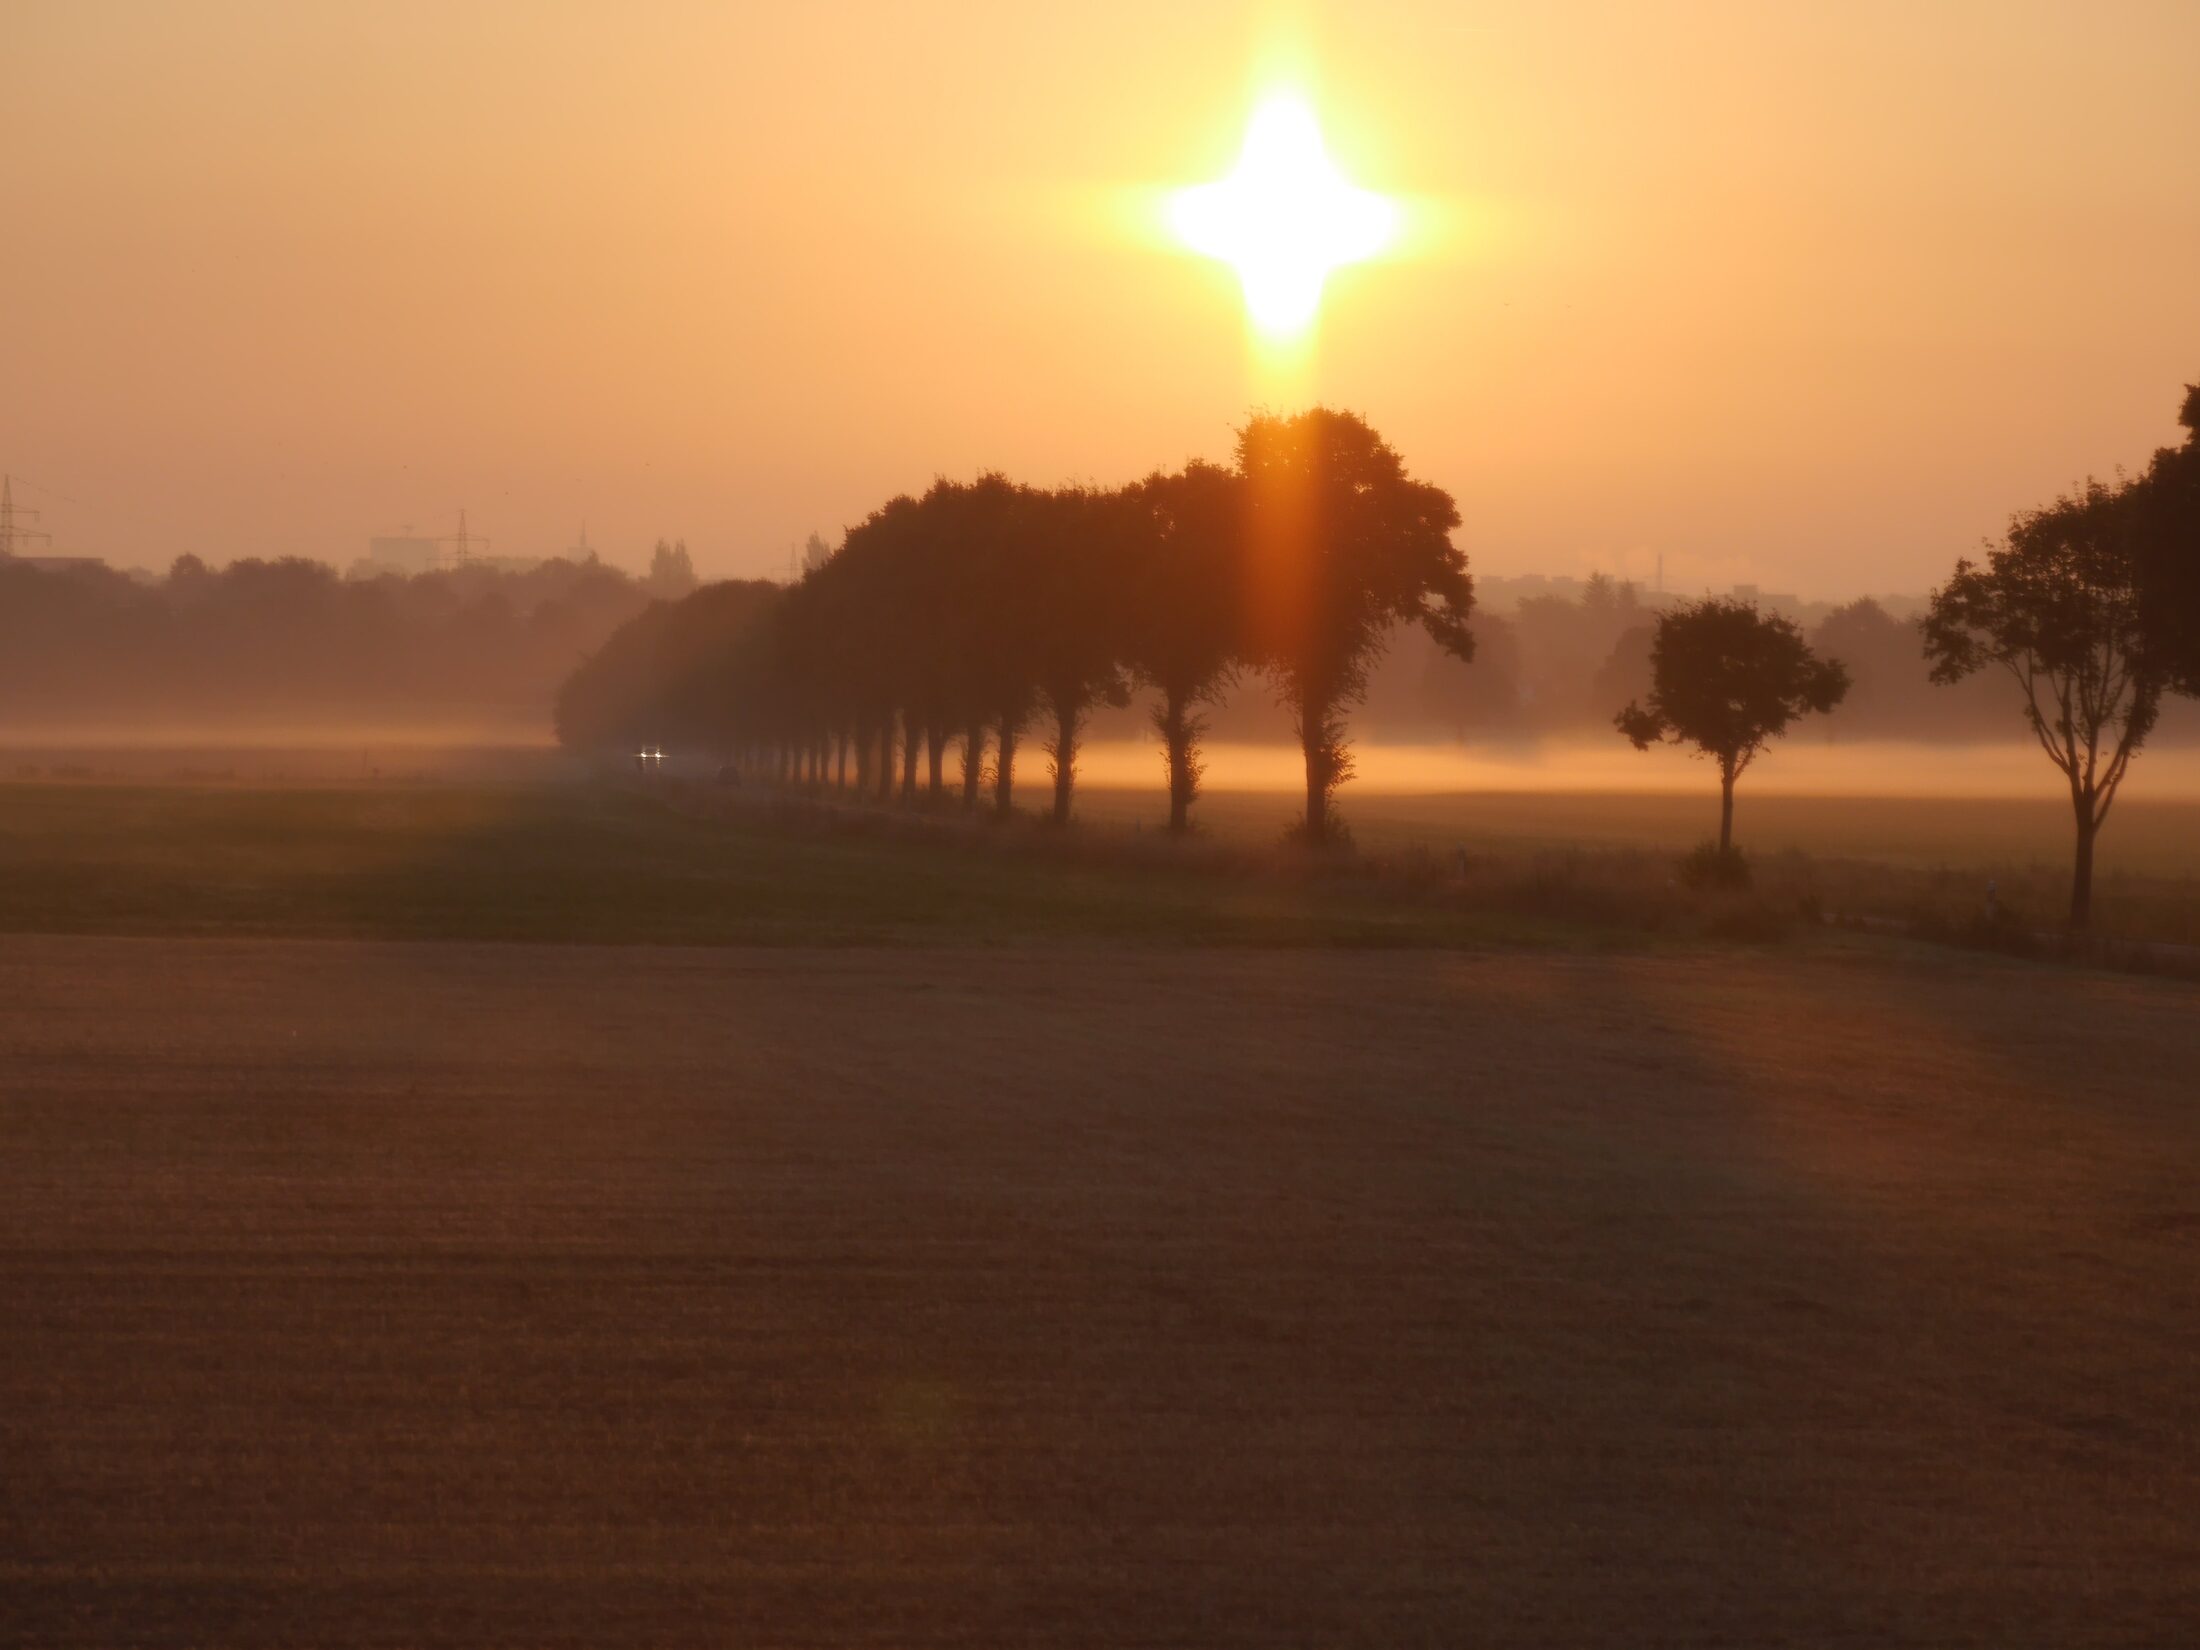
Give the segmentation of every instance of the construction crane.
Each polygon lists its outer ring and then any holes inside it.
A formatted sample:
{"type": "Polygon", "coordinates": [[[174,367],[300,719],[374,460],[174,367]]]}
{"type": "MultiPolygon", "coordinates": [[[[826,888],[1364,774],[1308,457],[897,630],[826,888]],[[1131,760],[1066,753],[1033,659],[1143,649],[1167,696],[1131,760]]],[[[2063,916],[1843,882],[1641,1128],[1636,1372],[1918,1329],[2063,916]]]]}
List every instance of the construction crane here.
{"type": "Polygon", "coordinates": [[[19,525],[19,517],[35,521],[41,518],[41,512],[34,509],[17,510],[12,497],[12,476],[0,476],[0,559],[22,555],[34,541],[42,541],[50,549],[51,533],[19,525]]]}

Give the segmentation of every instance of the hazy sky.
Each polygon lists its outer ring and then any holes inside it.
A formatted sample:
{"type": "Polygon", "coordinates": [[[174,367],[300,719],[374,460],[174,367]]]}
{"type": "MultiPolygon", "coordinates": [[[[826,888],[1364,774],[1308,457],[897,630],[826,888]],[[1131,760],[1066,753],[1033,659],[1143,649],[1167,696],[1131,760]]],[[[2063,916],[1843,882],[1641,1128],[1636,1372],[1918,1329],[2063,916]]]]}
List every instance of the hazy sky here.
{"type": "Polygon", "coordinates": [[[160,566],[177,553],[354,556],[376,530],[449,530],[462,503],[499,552],[554,552],[578,532],[630,564],[657,534],[685,536],[706,574],[783,570],[788,544],[943,472],[1112,481],[1230,448],[1232,426],[1272,389],[1252,372],[1236,279],[1147,232],[1138,193],[1223,173],[1266,78],[1300,64],[1336,157],[1355,181],[1423,204],[1413,253],[1332,280],[1314,387],[1371,417],[1420,474],[1454,491],[1472,564],[1494,572],[1649,571],[1662,551],[1673,587],[1742,580],[1824,594],[1925,587],[2012,510],[2171,440],[2180,386],[2200,372],[2200,4],[1477,4],[1471,3],[762,5],[460,0],[353,4],[0,0],[0,466],[32,480],[59,549],[160,566]]]}

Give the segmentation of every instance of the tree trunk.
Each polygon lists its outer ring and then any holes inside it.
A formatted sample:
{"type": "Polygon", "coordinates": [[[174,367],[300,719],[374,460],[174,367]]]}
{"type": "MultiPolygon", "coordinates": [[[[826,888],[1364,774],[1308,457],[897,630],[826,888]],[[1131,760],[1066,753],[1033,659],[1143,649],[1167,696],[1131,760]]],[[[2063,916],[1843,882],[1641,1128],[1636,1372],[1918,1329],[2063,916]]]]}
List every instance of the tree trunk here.
{"type": "Polygon", "coordinates": [[[1054,799],[1052,819],[1056,825],[1064,825],[1070,820],[1077,749],[1084,702],[1079,698],[1065,697],[1056,700],[1056,736],[1054,744],[1054,799]]]}
{"type": "Polygon", "coordinates": [[[874,800],[880,803],[891,802],[894,787],[896,760],[896,723],[890,712],[880,725],[878,732],[879,760],[874,800]]]}
{"type": "Polygon", "coordinates": [[[1188,830],[1188,812],[1194,793],[1195,777],[1192,771],[1192,735],[1187,707],[1181,694],[1169,692],[1159,721],[1167,750],[1170,808],[1168,830],[1179,835],[1188,830]]]}
{"type": "Polygon", "coordinates": [[[1298,706],[1300,738],[1305,767],[1306,789],[1305,836],[1309,844],[1324,845],[1330,837],[1327,804],[1330,789],[1327,771],[1330,759],[1325,736],[1326,715],[1303,697],[1298,706]]]}
{"type": "Polygon", "coordinates": [[[904,805],[913,804],[916,795],[918,764],[923,734],[913,718],[905,714],[903,719],[901,799],[904,805]]]}
{"type": "Polygon", "coordinates": [[[869,794],[872,775],[871,757],[872,753],[871,742],[858,723],[852,737],[855,759],[855,794],[859,799],[869,794]]]}
{"type": "Polygon", "coordinates": [[[963,738],[962,769],[963,806],[966,812],[976,810],[981,782],[986,736],[984,724],[973,722],[966,728],[963,738]]]}
{"type": "Polygon", "coordinates": [[[943,790],[943,764],[947,735],[944,725],[936,721],[927,725],[926,738],[928,766],[928,796],[936,802],[943,790]]]}
{"type": "Polygon", "coordinates": [[[1019,728],[1015,720],[1003,716],[998,728],[995,785],[995,811],[997,816],[1005,819],[1013,813],[1013,770],[1015,750],[1019,728]]]}
{"type": "Polygon", "coordinates": [[[1731,854],[1733,806],[1735,775],[1731,768],[1722,767],[1722,796],[1719,850],[1722,867],[1731,854]]]}
{"type": "Polygon", "coordinates": [[[837,731],[834,736],[835,756],[835,772],[834,785],[837,790],[846,791],[848,779],[848,750],[849,740],[845,728],[837,731]]]}
{"type": "Polygon", "coordinates": [[[2073,932],[2084,933],[2090,926],[2092,877],[2095,843],[2098,828],[2089,799],[2079,798],[2077,804],[2077,833],[2070,906],[2069,925],[2073,932]]]}

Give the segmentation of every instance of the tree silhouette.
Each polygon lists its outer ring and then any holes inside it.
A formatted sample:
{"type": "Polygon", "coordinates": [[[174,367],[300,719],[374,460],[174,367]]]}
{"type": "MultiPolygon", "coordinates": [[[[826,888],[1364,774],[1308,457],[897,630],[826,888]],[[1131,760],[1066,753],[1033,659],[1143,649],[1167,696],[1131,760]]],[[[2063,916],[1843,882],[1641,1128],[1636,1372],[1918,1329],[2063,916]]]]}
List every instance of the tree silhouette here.
{"type": "Polygon", "coordinates": [[[808,619],[806,643],[788,650],[807,664],[802,674],[822,702],[814,708],[853,749],[857,794],[884,798],[891,781],[894,717],[902,681],[905,650],[913,646],[890,603],[879,599],[879,590],[902,559],[918,508],[915,499],[899,494],[847,531],[839,551],[802,576],[791,592],[799,598],[789,611],[808,619]]]}
{"type": "Polygon", "coordinates": [[[2181,447],[2160,449],[2134,490],[2139,559],[2138,574],[2144,593],[2140,614],[2148,650],[2166,684],[2181,693],[2200,695],[2200,385],[2189,386],[2179,416],[2188,436],[2181,447]]]}
{"type": "Polygon", "coordinates": [[[1077,754],[1087,713],[1096,702],[1119,706],[1127,703],[1127,687],[1121,662],[1123,575],[1131,515],[1124,495],[1074,488],[1033,495],[1028,502],[1039,534],[1027,547],[1023,569],[1024,639],[1031,646],[1039,695],[1055,725],[1048,747],[1054,777],[1053,822],[1063,825],[1070,817],[1077,754]]]}
{"type": "Polygon", "coordinates": [[[765,581],[731,581],[704,587],[681,602],[652,605],[629,622],[568,677],[557,693],[554,713],[557,736],[568,748],[632,750],[638,743],[691,742],[726,751],[758,734],[754,713],[768,698],[762,674],[764,638],[775,628],[788,593],[765,581]]]}
{"type": "Polygon", "coordinates": [[[644,582],[646,588],[653,597],[664,600],[677,600],[696,589],[698,582],[684,539],[674,544],[660,537],[655,543],[649,572],[644,582]]]}
{"type": "Polygon", "coordinates": [[[2068,786],[2077,831],[2069,919],[2074,931],[2089,926],[2095,841],[2129,766],[2157,719],[2162,669],[2147,645],[2136,555],[2139,525],[2133,492],[2090,481],[2081,492],[2014,519],[2002,546],[1989,549],[1984,566],[1960,559],[1948,584],[1934,593],[1923,628],[1935,681],[1953,682],[1990,666],[2001,666],[2021,687],[2027,722],[2068,786]]]}
{"type": "Polygon", "coordinates": [[[1720,859],[1724,865],[1732,854],[1733,786],[1768,740],[1782,734],[1791,721],[1807,713],[1829,711],[1846,695],[1849,677],[1838,660],[1818,660],[1793,622],[1740,601],[1713,598],[1660,613],[1651,646],[1651,686],[1647,705],[1636,701],[1617,714],[1614,725],[1641,750],[1663,740],[1694,745],[1718,764],[1721,781],[1720,859]]]}
{"type": "Polygon", "coordinates": [[[1039,690],[1039,673],[1044,663],[1027,621],[1033,606],[1033,583],[1050,525],[1042,496],[994,472],[968,484],[943,484],[934,491],[943,499],[942,542],[948,547],[946,599],[954,620],[934,646],[951,670],[953,716],[945,725],[963,724],[967,747],[990,724],[995,742],[994,807],[1000,817],[1013,813],[1014,756],[1039,690]]]}
{"type": "Polygon", "coordinates": [[[1197,750],[1207,722],[1199,708],[1214,703],[1230,682],[1244,642],[1242,535],[1243,497],[1238,476],[1219,466],[1196,461],[1174,475],[1156,473],[1130,490],[1131,531],[1125,569],[1125,654],[1134,673],[1161,696],[1151,718],[1164,743],[1172,832],[1185,832],[1203,769],[1197,750]]]}
{"type": "Polygon", "coordinates": [[[1357,415],[1319,407],[1292,417],[1257,415],[1240,432],[1237,459],[1245,491],[1251,644],[1291,709],[1305,764],[1306,800],[1303,835],[1317,845],[1332,839],[1331,796],[1351,772],[1343,711],[1364,697],[1369,668],[1394,623],[1421,623],[1442,647],[1464,660],[1472,657],[1473,640],[1466,623],[1474,596],[1464,557],[1448,539],[1460,518],[1448,493],[1408,477],[1397,454],[1357,415]]]}

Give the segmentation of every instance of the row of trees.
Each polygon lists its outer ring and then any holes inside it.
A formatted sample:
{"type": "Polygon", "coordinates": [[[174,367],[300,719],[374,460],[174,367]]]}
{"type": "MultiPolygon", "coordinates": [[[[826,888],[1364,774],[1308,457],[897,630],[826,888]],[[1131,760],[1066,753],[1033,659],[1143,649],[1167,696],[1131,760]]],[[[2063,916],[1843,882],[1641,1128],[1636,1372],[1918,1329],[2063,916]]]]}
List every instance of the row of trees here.
{"type": "MultiPolygon", "coordinates": [[[[996,810],[1011,810],[1018,746],[1037,723],[1052,761],[1055,819],[1069,816],[1079,744],[1094,706],[1124,703],[1134,684],[1151,687],[1166,760],[1171,829],[1184,830],[1199,783],[1206,713],[1247,670],[1267,675],[1304,754],[1308,838],[1332,835],[1331,797],[1351,769],[1344,716],[1366,693],[1369,668],[1397,626],[1419,625],[1443,656],[1470,659],[1473,587],[1450,535],[1459,518],[1448,495],[1409,476],[1393,451],[1358,417],[1318,408],[1294,417],[1257,416],[1240,433],[1234,467],[1197,464],[1117,490],[1037,490],[994,475],[892,500],[788,589],[753,582],[717,586],[631,625],[567,683],[557,708],[561,737],[583,747],[615,739],[685,737],[743,753],[786,777],[848,785],[883,798],[917,791],[920,762],[940,792],[945,747],[961,742],[963,804],[975,809],[990,746],[996,810]]],[[[2067,779],[2077,830],[2070,921],[2089,922],[2094,841],[2167,692],[2200,693],[2200,387],[2182,408],[2188,439],[2115,488],[2098,483],[2019,518],[1982,562],[1961,561],[1915,629],[1868,603],[1829,616],[1816,634],[1924,656],[1934,680],[1949,685],[1999,667],[2014,682],[2030,731],[2067,779]]],[[[1740,601],[1704,600],[1654,614],[1607,588],[1583,612],[1638,647],[1647,687],[1614,721],[1638,747],[1673,739],[1709,756],[1720,772],[1722,862],[1731,854],[1735,781],[1798,717],[1832,711],[1851,691],[1847,664],[1814,648],[1796,624],[1740,601]]]]}
{"type": "Polygon", "coordinates": [[[790,774],[882,795],[917,790],[920,763],[939,792],[946,746],[960,742],[962,801],[975,809],[989,752],[995,810],[1011,811],[1020,747],[1035,730],[1051,763],[1054,818],[1070,816],[1079,748],[1095,706],[1125,704],[1134,685],[1151,687],[1166,763],[1172,830],[1184,830],[1198,790],[1206,713],[1245,671],[1263,673],[1288,711],[1305,764],[1305,835],[1318,843],[1333,835],[1332,797],[1351,769],[1345,717],[1366,691],[1369,668],[1394,626],[1418,624],[1450,655],[1471,656],[1472,581],[1450,535],[1460,518],[1448,494],[1409,475],[1396,453],[1358,416],[1317,408],[1292,417],[1256,416],[1240,431],[1233,467],[1197,462],[1119,489],[1028,487],[995,474],[893,499],[848,533],[841,547],[781,594],[735,584],[705,614],[654,618],[578,672],[558,702],[559,733],[569,744],[599,744],[606,735],[654,736],[627,720],[642,702],[657,720],[790,774]],[[656,693],[629,692],[655,670],[656,693]]]}

